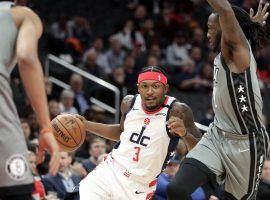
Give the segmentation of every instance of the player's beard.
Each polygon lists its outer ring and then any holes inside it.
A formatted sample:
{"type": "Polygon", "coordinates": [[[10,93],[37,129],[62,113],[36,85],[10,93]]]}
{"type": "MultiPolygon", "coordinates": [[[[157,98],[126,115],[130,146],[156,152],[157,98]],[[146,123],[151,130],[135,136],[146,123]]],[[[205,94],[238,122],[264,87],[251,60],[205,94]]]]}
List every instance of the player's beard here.
{"type": "Polygon", "coordinates": [[[157,99],[155,105],[150,106],[152,105],[148,106],[146,102],[145,101],[145,106],[146,110],[150,111],[154,111],[160,108],[162,105],[165,99],[165,95],[163,99],[162,97],[159,101],[157,99]]]}

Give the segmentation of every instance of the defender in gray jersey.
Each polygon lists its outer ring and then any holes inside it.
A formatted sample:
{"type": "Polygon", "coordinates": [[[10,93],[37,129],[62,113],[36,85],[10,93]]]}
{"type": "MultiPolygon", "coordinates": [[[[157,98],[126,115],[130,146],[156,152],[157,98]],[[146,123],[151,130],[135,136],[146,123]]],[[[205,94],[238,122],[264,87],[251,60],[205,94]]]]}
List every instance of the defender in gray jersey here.
{"type": "Polygon", "coordinates": [[[50,171],[53,175],[57,172],[59,164],[59,147],[51,131],[50,122],[48,111],[47,102],[45,93],[42,69],[37,54],[37,48],[38,40],[42,32],[42,27],[39,17],[32,11],[25,7],[17,6],[10,2],[0,2],[0,128],[0,150],[1,154],[0,169],[0,199],[3,200],[30,200],[33,186],[33,179],[27,159],[27,150],[15,105],[12,99],[12,92],[9,84],[10,80],[10,74],[17,61],[22,80],[29,98],[33,107],[36,112],[40,126],[41,133],[39,140],[39,161],[42,161],[44,150],[48,149],[51,153],[50,171]]]}
{"type": "MultiPolygon", "coordinates": [[[[256,62],[252,53],[252,49],[257,45],[260,39],[259,36],[265,36],[266,33],[262,24],[254,22],[246,12],[240,8],[229,4],[227,0],[207,0],[210,5],[214,10],[208,20],[208,31],[207,35],[212,49],[221,51],[214,60],[214,78],[213,99],[212,103],[215,114],[214,122],[210,126],[207,133],[203,137],[199,143],[191,150],[175,178],[168,187],[168,195],[170,200],[184,200],[199,186],[210,181],[213,185],[224,184],[225,190],[225,199],[256,199],[256,195],[264,161],[267,156],[267,151],[269,143],[268,135],[262,122],[262,100],[256,72],[256,62]]],[[[265,5],[263,12],[266,13],[267,5],[265,5]]],[[[259,6],[262,12],[262,0],[259,6]]]]}

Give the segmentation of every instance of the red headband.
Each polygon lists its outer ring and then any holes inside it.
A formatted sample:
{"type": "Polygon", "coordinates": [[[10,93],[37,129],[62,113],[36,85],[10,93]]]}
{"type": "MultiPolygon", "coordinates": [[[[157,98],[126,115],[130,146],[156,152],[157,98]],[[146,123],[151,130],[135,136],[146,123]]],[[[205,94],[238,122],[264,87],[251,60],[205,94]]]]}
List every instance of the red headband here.
{"type": "Polygon", "coordinates": [[[139,85],[142,81],[147,80],[155,80],[160,82],[165,85],[167,84],[167,77],[163,74],[159,72],[147,71],[149,72],[144,72],[140,74],[139,73],[138,79],[138,81],[139,85]]]}

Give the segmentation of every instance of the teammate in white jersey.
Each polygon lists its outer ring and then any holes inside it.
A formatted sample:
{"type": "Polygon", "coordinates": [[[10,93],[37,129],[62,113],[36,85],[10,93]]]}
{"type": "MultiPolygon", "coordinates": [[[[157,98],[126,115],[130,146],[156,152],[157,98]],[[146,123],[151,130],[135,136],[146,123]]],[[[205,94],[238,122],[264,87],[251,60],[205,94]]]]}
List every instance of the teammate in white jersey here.
{"type": "Polygon", "coordinates": [[[165,167],[173,153],[180,137],[186,142],[188,149],[191,149],[198,141],[201,136],[200,132],[195,125],[191,109],[185,104],[177,102],[175,98],[165,95],[168,91],[169,87],[165,73],[159,67],[147,67],[139,74],[138,81],[138,90],[139,94],[134,96],[129,95],[124,98],[121,104],[121,109],[122,115],[120,124],[108,125],[86,121],[83,117],[78,116],[85,124],[87,131],[91,132],[111,140],[119,141],[107,158],[80,183],[80,200],[110,200],[108,199],[121,200],[133,199],[140,200],[146,200],[151,198],[155,191],[157,177],[165,167]]]}

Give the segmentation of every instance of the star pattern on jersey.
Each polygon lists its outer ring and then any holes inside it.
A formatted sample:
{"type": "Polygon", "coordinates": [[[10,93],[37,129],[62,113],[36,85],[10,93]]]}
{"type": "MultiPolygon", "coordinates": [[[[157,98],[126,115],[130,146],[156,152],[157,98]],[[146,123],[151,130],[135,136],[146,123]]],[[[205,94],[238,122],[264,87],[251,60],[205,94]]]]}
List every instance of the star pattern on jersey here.
{"type": "Polygon", "coordinates": [[[245,102],[246,102],[246,97],[243,95],[241,95],[240,99],[239,97],[240,103],[245,102]]]}
{"type": "Polygon", "coordinates": [[[248,111],[248,107],[245,105],[244,105],[241,107],[242,111],[243,112],[244,112],[248,111]]]}
{"type": "Polygon", "coordinates": [[[237,89],[238,89],[238,93],[244,92],[244,88],[241,84],[237,89]]]}

